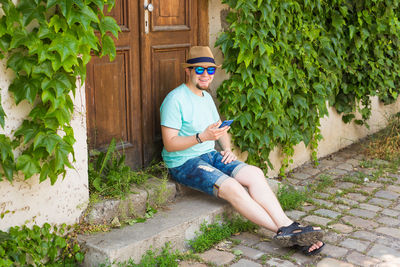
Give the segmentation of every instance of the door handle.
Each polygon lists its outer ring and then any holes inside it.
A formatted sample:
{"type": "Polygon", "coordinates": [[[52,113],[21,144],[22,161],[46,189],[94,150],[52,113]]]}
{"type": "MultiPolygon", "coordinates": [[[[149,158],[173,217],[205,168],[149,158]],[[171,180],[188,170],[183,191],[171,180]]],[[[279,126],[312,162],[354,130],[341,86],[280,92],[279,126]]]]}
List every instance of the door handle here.
{"type": "Polygon", "coordinates": [[[154,10],[154,6],[150,3],[148,3],[148,0],[144,0],[144,10],[145,8],[144,17],[144,22],[145,30],[145,34],[148,34],[149,32],[149,12],[152,12],[154,10]]]}
{"type": "Polygon", "coordinates": [[[149,4],[146,6],[145,5],[145,10],[149,10],[147,11],[152,12],[154,9],[154,7],[151,3],[149,4]]]}

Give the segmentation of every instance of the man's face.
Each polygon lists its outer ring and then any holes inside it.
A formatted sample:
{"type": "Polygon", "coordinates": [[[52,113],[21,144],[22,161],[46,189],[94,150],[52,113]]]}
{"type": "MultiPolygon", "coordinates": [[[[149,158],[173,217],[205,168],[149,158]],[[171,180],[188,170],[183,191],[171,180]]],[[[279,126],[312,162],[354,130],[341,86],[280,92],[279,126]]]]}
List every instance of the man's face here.
{"type": "Polygon", "coordinates": [[[201,67],[205,68],[203,73],[201,74],[197,74],[194,67],[190,69],[190,67],[188,70],[190,74],[189,78],[191,83],[196,86],[196,88],[200,89],[201,90],[207,90],[212,81],[214,77],[214,75],[210,75],[207,70],[207,66],[203,66],[201,67]]]}

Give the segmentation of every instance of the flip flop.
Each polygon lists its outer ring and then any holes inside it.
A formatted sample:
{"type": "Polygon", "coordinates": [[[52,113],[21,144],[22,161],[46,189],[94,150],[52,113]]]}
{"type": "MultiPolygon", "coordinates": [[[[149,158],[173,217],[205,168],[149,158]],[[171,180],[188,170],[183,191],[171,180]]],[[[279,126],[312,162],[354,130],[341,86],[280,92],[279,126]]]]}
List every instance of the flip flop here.
{"type": "Polygon", "coordinates": [[[293,222],[291,225],[284,227],[279,228],[276,235],[272,238],[281,246],[284,247],[288,247],[296,245],[303,246],[309,246],[322,239],[323,235],[322,231],[319,227],[305,226],[299,225],[301,224],[297,222],[293,222]]]}
{"type": "Polygon", "coordinates": [[[325,242],[324,244],[321,240],[322,244],[318,249],[315,249],[311,251],[309,251],[309,248],[313,245],[309,246],[297,246],[300,251],[307,256],[312,256],[317,254],[320,253],[325,245],[325,242]]]}

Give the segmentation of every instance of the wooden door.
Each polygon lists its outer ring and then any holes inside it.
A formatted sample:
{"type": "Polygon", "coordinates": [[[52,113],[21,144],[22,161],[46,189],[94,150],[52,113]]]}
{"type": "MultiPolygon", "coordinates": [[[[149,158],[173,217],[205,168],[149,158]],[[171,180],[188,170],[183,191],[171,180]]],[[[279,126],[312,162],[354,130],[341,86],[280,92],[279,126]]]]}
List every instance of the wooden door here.
{"type": "Polygon", "coordinates": [[[89,148],[104,149],[114,137],[119,143],[119,148],[124,150],[129,165],[135,168],[142,167],[149,164],[153,159],[159,159],[162,146],[159,113],[159,108],[165,95],[170,91],[185,81],[184,71],[180,64],[185,61],[190,46],[208,43],[208,33],[207,0],[117,0],[116,5],[111,14],[117,21],[122,30],[116,43],[117,55],[113,62],[109,62],[108,58],[93,58],[88,67],[88,77],[86,83],[87,112],[89,148]],[[153,4],[152,12],[144,8],[148,4],[153,4]],[[199,28],[199,20],[202,24],[199,28]]]}

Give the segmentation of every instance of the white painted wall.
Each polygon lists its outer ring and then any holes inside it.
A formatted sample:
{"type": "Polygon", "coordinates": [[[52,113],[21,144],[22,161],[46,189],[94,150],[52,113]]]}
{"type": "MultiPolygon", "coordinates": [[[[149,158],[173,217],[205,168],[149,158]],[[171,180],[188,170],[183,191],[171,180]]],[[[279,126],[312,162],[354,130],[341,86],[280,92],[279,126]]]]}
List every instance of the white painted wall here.
{"type": "MultiPolygon", "coordinates": [[[[72,224],[76,222],[87,204],[89,195],[88,189],[87,158],[87,149],[85,93],[84,87],[78,88],[74,100],[74,112],[71,124],[74,130],[76,142],[74,146],[76,161],[72,164],[75,169],[68,169],[65,179],[59,178],[54,185],[50,185],[49,179],[39,184],[39,176],[34,176],[24,182],[23,174],[15,177],[12,184],[7,180],[0,182],[0,214],[10,211],[0,220],[0,230],[7,230],[12,226],[27,224],[29,226],[33,224],[43,225],[46,222],[53,224],[59,224],[63,223],[72,224]]],[[[31,108],[30,104],[26,101],[22,101],[17,107],[12,97],[8,91],[8,87],[14,76],[12,70],[6,69],[6,59],[0,62],[0,90],[2,105],[7,116],[5,129],[0,128],[0,134],[4,134],[9,135],[17,129],[29,112],[31,108]]]]}
{"type": "MultiPolygon", "coordinates": [[[[339,150],[385,127],[387,119],[390,115],[400,111],[400,99],[394,104],[386,106],[379,102],[377,96],[372,99],[372,115],[369,121],[370,129],[368,129],[364,126],[359,126],[353,123],[349,124],[345,124],[337,113],[334,108],[329,107],[329,117],[326,117],[321,120],[321,133],[324,139],[319,142],[317,157],[323,157],[339,150]]],[[[223,28],[221,14],[228,9],[228,5],[222,4],[220,0],[209,0],[209,34],[210,32],[209,44],[215,56],[217,64],[222,64],[223,60],[222,52],[217,48],[214,47],[215,42],[223,28]]],[[[288,169],[292,169],[310,160],[311,158],[311,153],[302,142],[295,147],[295,154],[293,158],[293,163],[288,169]]],[[[278,175],[282,157],[279,149],[277,147],[270,155],[270,160],[275,168],[267,173],[270,178],[278,175]]],[[[223,80],[227,79],[228,75],[222,70],[218,70],[211,89],[214,96],[216,95],[216,90],[223,80]]],[[[247,152],[242,153],[238,152],[239,159],[246,160],[247,152]]]]}

